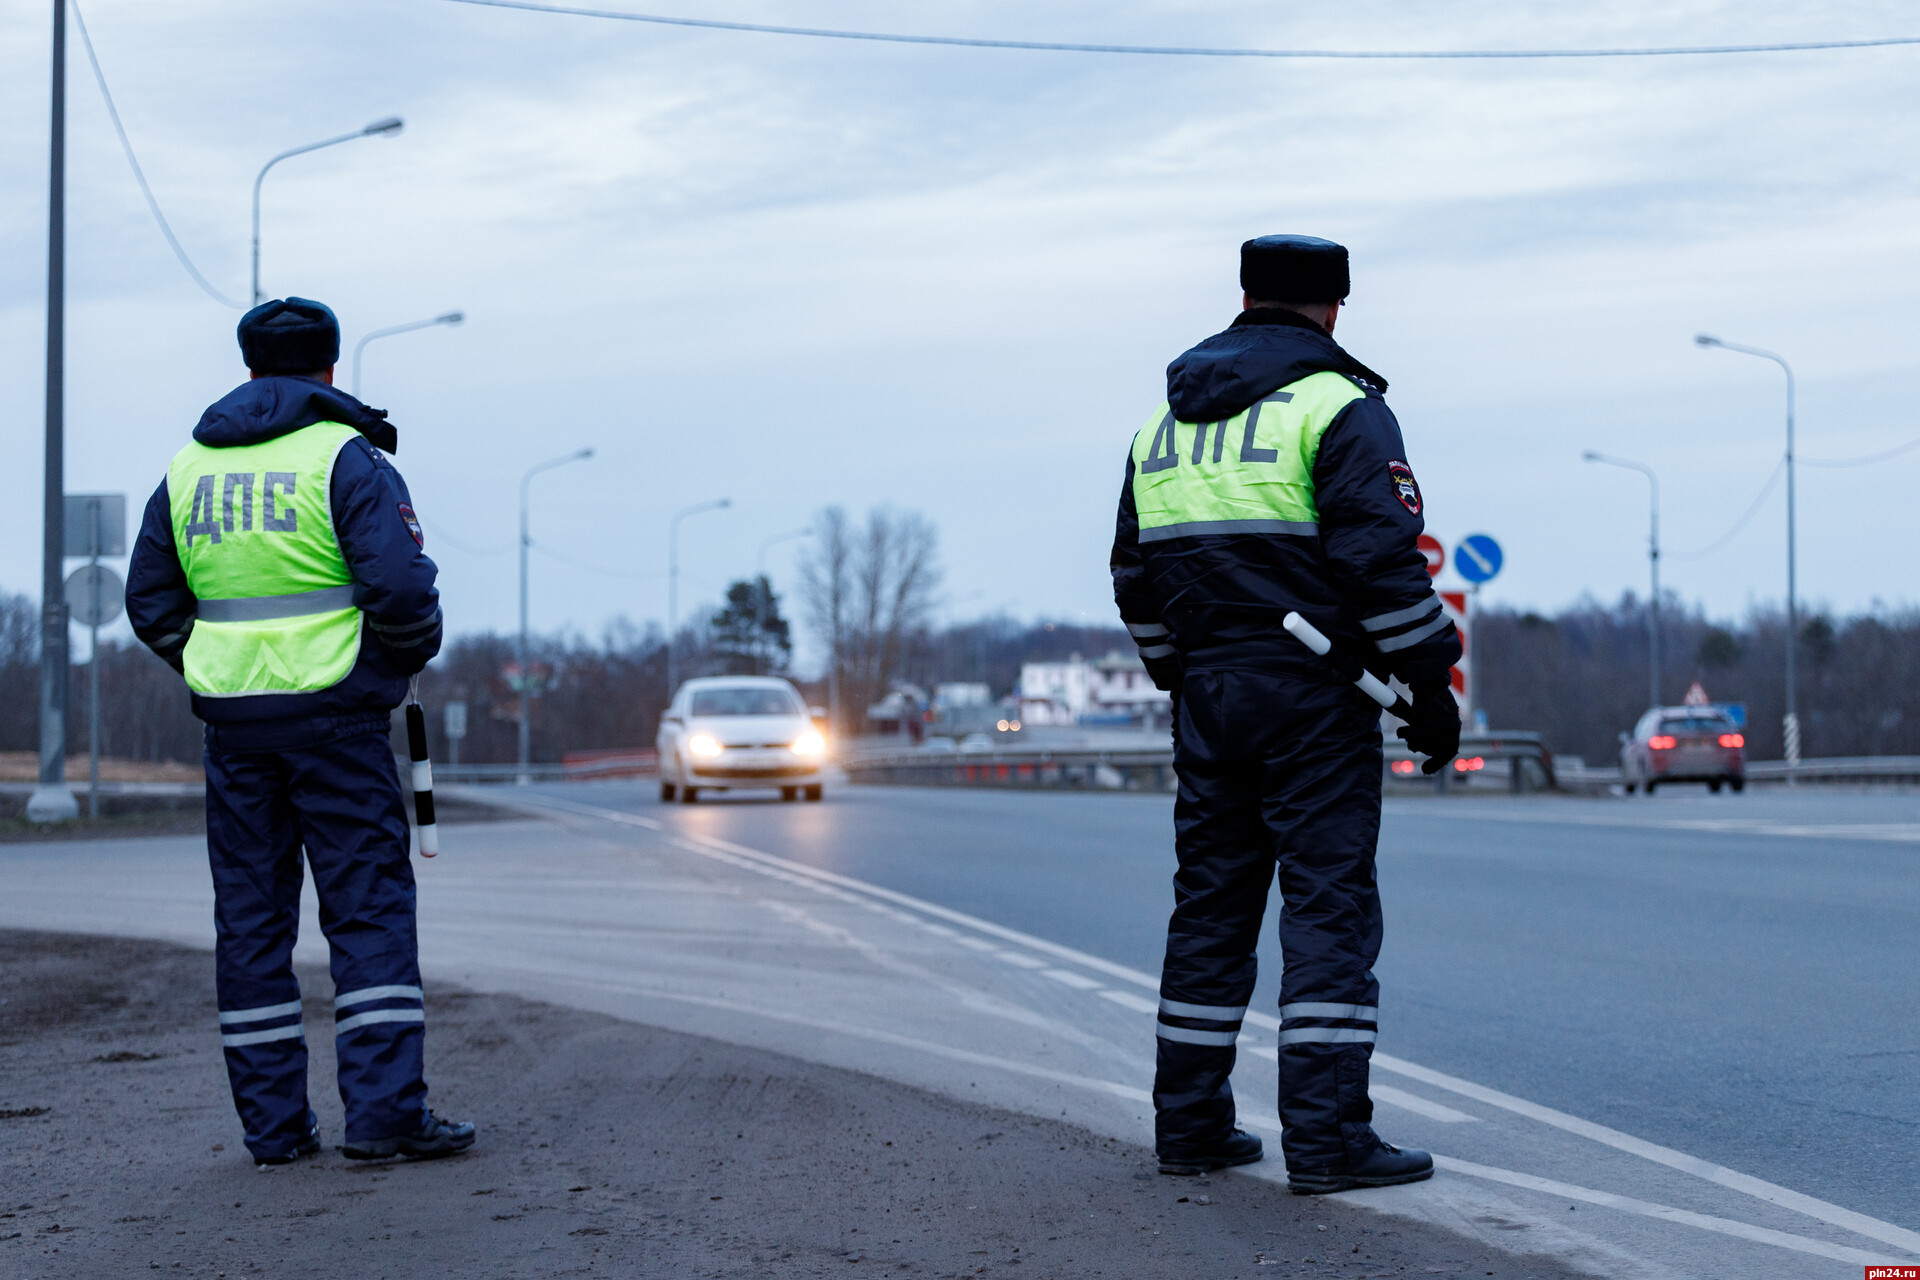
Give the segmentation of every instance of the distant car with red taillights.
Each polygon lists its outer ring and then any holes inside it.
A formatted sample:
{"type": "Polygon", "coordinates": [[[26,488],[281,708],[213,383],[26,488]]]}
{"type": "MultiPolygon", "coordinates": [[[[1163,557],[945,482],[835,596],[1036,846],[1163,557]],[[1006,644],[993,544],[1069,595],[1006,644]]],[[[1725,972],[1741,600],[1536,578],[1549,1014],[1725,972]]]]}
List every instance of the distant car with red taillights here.
{"type": "Polygon", "coordinates": [[[1621,775],[1628,794],[1642,787],[1649,796],[1662,784],[1681,781],[1705,783],[1709,790],[1718,793],[1724,784],[1739,793],[1745,784],[1745,738],[1740,728],[1727,713],[1712,707],[1684,706],[1650,709],[1631,732],[1621,734],[1621,775]]]}

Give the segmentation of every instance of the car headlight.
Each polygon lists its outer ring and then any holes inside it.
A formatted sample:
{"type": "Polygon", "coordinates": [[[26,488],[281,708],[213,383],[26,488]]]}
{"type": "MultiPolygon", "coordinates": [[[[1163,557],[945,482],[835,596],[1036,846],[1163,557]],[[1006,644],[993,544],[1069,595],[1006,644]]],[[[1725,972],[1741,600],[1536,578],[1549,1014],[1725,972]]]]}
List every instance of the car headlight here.
{"type": "Polygon", "coordinates": [[[791,745],[791,750],[797,755],[804,757],[818,757],[824,754],[825,742],[823,737],[818,731],[808,730],[798,737],[791,745]]]}
{"type": "Polygon", "coordinates": [[[688,744],[688,749],[694,756],[706,758],[718,757],[722,752],[722,745],[710,734],[700,733],[692,736],[688,744]]]}

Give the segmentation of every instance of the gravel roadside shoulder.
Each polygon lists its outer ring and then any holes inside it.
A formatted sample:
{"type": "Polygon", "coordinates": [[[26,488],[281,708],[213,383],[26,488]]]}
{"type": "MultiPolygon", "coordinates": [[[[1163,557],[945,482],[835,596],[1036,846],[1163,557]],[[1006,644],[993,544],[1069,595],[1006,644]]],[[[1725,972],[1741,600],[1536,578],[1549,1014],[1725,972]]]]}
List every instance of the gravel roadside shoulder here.
{"type": "Polygon", "coordinates": [[[126,1276],[156,1272],[204,1277],[549,1277],[570,1275],[796,1277],[832,1275],[1206,1277],[1462,1275],[1555,1280],[1576,1275],[1555,1261],[1490,1253],[1479,1243],[1330,1198],[1293,1198],[1275,1183],[1235,1176],[1177,1180],[1156,1175],[1150,1152],[1067,1125],[980,1107],[854,1072],[514,997],[430,990],[427,1062],[436,1110],[480,1124],[480,1143],[466,1156],[430,1164],[351,1164],[336,1153],[341,1121],[328,1044],[331,987],[324,973],[302,973],[312,1054],[310,1089],[328,1149],[292,1167],[256,1171],[239,1139],[215,1029],[211,954],[149,941],[0,930],[0,1273],[19,1277],[126,1276]]]}

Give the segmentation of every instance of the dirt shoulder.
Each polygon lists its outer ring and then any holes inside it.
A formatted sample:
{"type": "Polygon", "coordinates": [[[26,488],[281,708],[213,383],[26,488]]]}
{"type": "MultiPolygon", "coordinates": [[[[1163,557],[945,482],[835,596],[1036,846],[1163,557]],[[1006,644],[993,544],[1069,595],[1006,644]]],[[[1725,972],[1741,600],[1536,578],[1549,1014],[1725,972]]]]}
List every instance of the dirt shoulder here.
{"type": "Polygon", "coordinates": [[[328,1150],[290,1168],[256,1171],[239,1140],[215,1029],[211,955],[153,942],[0,930],[0,1196],[0,1273],[22,1277],[172,1273],[209,1277],[548,1277],[578,1275],[797,1277],[833,1275],[1201,1277],[1425,1275],[1571,1277],[1557,1262],[1501,1256],[1445,1232],[1380,1217],[1336,1198],[1304,1199],[1251,1177],[1160,1178],[1147,1151],[1056,1123],[974,1106],[853,1072],[513,997],[430,990],[427,1063],[436,1109],[480,1124],[480,1144],[464,1157],[430,1164],[352,1164],[339,1157],[340,1113],[328,1050],[331,987],[324,974],[304,973],[315,1104],[328,1150]]]}

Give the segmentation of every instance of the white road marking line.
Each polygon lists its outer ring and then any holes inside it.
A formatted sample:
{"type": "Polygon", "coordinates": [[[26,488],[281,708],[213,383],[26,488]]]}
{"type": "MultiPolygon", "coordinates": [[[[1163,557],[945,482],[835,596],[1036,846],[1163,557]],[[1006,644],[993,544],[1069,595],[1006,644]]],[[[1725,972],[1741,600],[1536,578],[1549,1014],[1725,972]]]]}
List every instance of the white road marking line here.
{"type": "Polygon", "coordinates": [[[1723,1218],[1644,1201],[1522,1173],[1435,1155],[1436,1168],[1585,1202],[1815,1256],[1867,1266],[1887,1263],[1885,1254],[1876,1254],[1723,1218]]]}
{"type": "MultiPolygon", "coordinates": [[[[1375,1051],[1373,1064],[1533,1119],[1873,1239],[1920,1254],[1920,1234],[1645,1140],[1375,1051]]],[[[1156,991],[1160,983],[1137,970],[892,890],[709,836],[674,842],[699,854],[730,854],[754,864],[754,869],[803,877],[865,893],[1156,991]]],[[[617,810],[544,796],[537,800],[504,798],[493,801],[505,807],[536,811],[558,808],[623,824],[665,830],[659,822],[617,810]]],[[[1249,1011],[1245,1022],[1278,1031],[1278,1020],[1249,1011]]]]}
{"type": "Polygon", "coordinates": [[[1422,1115],[1443,1123],[1461,1123],[1478,1122],[1480,1118],[1473,1115],[1389,1086],[1369,1083],[1369,1094],[1371,1099],[1422,1115]]]}
{"type": "Polygon", "coordinates": [[[1402,1060],[1376,1051],[1371,1058],[1375,1066],[1460,1094],[1737,1191],[1873,1239],[1920,1254],[1920,1233],[1861,1214],[1710,1162],[1526,1100],[1402,1060]]]}
{"type": "Polygon", "coordinates": [[[1110,989],[1102,989],[1098,994],[1103,998],[1121,1006],[1137,1012],[1156,1014],[1159,1008],[1156,1002],[1126,991],[1110,989]]]}
{"type": "Polygon", "coordinates": [[[1704,819],[1642,817],[1630,813],[1606,814],[1446,809],[1435,806],[1430,813],[1424,809],[1421,815],[1526,824],[1627,828],[1811,839],[1841,839],[1877,842],[1920,842],[1920,823],[1809,824],[1756,818],[1704,819]]]}
{"type": "MultiPolygon", "coordinates": [[[[1458,1123],[1479,1122],[1478,1117],[1395,1088],[1369,1082],[1369,1095],[1372,1101],[1386,1104],[1416,1113],[1443,1123],[1458,1123]]],[[[1267,1061],[1278,1063],[1278,1047],[1265,1045],[1244,1045],[1244,1051],[1267,1061]]]]}
{"type": "Polygon", "coordinates": [[[1102,984],[1079,973],[1057,968],[1043,969],[1043,975],[1077,990],[1086,991],[1101,989],[1102,984]]]}
{"type": "MultiPolygon", "coordinates": [[[[603,988],[748,1015],[910,1049],[971,1065],[988,1067],[1140,1103],[1151,1104],[1150,1092],[1119,1083],[1050,1069],[885,1031],[759,1007],[741,1002],[661,989],[640,984],[565,976],[574,981],[584,981],[603,988]]],[[[1782,1232],[1717,1217],[1435,1154],[1436,1168],[1577,1200],[1802,1253],[1865,1265],[1885,1262],[1885,1257],[1782,1232]]],[[[1279,1117],[1242,1111],[1238,1118],[1246,1126],[1281,1133],[1279,1117]]]]}
{"type": "Polygon", "coordinates": [[[582,978],[570,973],[519,966],[509,966],[520,971],[648,997],[724,1010],[910,1049],[959,1062],[998,1069],[1011,1073],[1076,1087],[1133,1102],[1151,1104],[1151,1092],[1132,1086],[1033,1065],[882,1030],[811,1017],[730,1000],[607,979],[582,978]]]}

